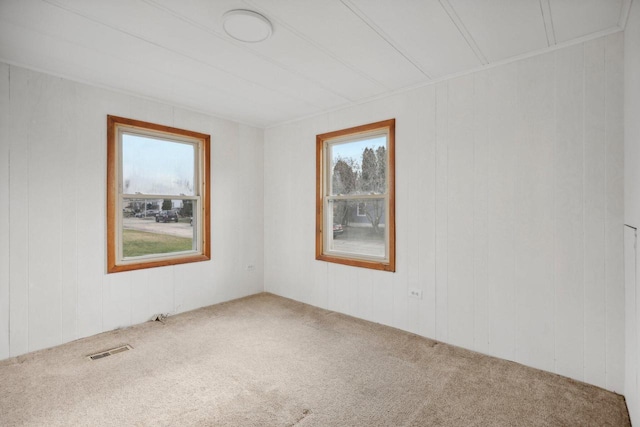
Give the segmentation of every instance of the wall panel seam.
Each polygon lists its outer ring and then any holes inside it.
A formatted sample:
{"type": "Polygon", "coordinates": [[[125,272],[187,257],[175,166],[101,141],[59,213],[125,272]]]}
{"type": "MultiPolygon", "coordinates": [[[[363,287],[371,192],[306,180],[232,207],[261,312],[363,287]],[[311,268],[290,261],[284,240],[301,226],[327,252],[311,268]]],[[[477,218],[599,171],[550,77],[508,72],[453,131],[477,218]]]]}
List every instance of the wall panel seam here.
{"type": "MultiPolygon", "coordinates": [[[[557,245],[556,241],[558,221],[557,220],[557,199],[555,195],[553,197],[553,258],[554,262],[553,273],[553,329],[553,360],[554,372],[558,373],[557,358],[557,306],[557,272],[555,266],[557,254],[557,245]]],[[[557,83],[558,71],[558,54],[554,51],[554,68],[553,73],[554,77],[553,81],[554,89],[553,88],[554,96],[553,105],[554,111],[553,115],[554,119],[553,155],[554,168],[552,168],[553,172],[553,188],[556,189],[558,180],[557,173],[557,156],[558,152],[557,141],[558,137],[557,133],[558,113],[557,103],[558,93],[557,83]]]]}
{"type": "Polygon", "coordinates": [[[582,45],[582,96],[583,100],[582,111],[582,190],[582,233],[583,237],[582,252],[582,295],[583,299],[582,306],[583,333],[582,350],[582,376],[583,382],[586,377],[586,353],[587,333],[586,328],[587,324],[586,313],[586,303],[587,299],[586,292],[585,270],[586,248],[586,213],[585,206],[587,198],[586,193],[587,170],[586,165],[586,111],[587,107],[586,92],[586,63],[585,42],[582,45]]]}
{"type": "Polygon", "coordinates": [[[609,322],[608,321],[608,290],[609,286],[608,279],[607,247],[608,235],[608,229],[607,225],[608,219],[608,199],[606,198],[607,192],[609,172],[608,167],[608,152],[607,148],[609,131],[608,126],[607,114],[608,110],[608,94],[606,89],[608,77],[607,56],[607,43],[604,43],[604,63],[603,78],[605,87],[604,96],[604,139],[604,178],[605,182],[604,189],[605,202],[604,235],[605,252],[604,261],[604,279],[605,283],[604,298],[604,306],[605,314],[604,319],[605,341],[604,343],[605,347],[604,358],[605,366],[605,384],[609,386],[608,351],[607,347],[609,322]]]}

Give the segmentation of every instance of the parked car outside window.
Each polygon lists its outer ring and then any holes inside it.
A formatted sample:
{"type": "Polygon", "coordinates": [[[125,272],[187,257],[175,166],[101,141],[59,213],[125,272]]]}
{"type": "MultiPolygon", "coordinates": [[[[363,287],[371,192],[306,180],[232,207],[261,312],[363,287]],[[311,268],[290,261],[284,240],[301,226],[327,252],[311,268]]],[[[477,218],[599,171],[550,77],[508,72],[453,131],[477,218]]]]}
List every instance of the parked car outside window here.
{"type": "Polygon", "coordinates": [[[166,223],[170,221],[174,221],[177,223],[179,219],[177,212],[174,210],[164,210],[155,215],[156,222],[162,222],[166,223]]]}

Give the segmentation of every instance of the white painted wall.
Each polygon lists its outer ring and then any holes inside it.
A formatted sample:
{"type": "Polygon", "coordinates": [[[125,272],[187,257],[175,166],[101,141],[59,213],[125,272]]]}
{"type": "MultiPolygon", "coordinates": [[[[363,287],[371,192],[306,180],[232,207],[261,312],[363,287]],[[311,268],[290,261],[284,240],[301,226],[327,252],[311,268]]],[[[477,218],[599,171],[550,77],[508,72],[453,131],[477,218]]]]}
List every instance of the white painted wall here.
{"type": "Polygon", "coordinates": [[[623,163],[623,37],[620,33],[306,120],[265,130],[265,290],[313,305],[349,314],[591,383],[618,392],[624,392],[623,163]],[[315,216],[315,134],[396,117],[397,217],[397,273],[389,273],[327,263],[314,260],[315,216]],[[408,298],[407,291],[413,287],[423,289],[422,300],[408,298]]]}
{"type": "MultiPolygon", "coordinates": [[[[640,5],[636,0],[632,4],[625,31],[624,83],[625,87],[624,107],[625,117],[625,145],[625,223],[640,229],[640,119],[640,61],[640,5]]],[[[638,374],[640,370],[640,307],[638,303],[637,274],[637,266],[639,265],[638,250],[626,245],[627,252],[625,256],[626,266],[626,350],[625,395],[632,422],[640,424],[640,384],[638,378],[638,374]]],[[[627,234],[631,234],[631,229],[627,229],[627,234]]]]}
{"type": "Polygon", "coordinates": [[[59,344],[97,333],[146,321],[158,313],[177,313],[259,292],[263,290],[263,130],[34,72],[0,63],[0,359],[59,344]],[[106,205],[106,114],[138,119],[210,134],[212,138],[212,261],[107,275],[105,265],[106,205]],[[255,271],[246,271],[247,264],[255,265],[255,271]]]}

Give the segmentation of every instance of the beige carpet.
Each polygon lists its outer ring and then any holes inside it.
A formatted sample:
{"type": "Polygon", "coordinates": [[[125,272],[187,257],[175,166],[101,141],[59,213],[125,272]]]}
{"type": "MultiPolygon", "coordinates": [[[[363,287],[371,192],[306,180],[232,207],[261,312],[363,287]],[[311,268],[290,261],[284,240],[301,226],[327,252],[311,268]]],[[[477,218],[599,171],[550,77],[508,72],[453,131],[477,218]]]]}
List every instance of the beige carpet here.
{"type": "Polygon", "coordinates": [[[185,426],[608,426],[629,426],[624,398],[618,395],[562,377],[425,339],[414,335],[267,294],[262,294],[167,318],[166,323],[152,322],[84,339],[55,348],[0,362],[0,425],[185,426]],[[90,362],[85,355],[129,343],[134,349],[90,362]]]}

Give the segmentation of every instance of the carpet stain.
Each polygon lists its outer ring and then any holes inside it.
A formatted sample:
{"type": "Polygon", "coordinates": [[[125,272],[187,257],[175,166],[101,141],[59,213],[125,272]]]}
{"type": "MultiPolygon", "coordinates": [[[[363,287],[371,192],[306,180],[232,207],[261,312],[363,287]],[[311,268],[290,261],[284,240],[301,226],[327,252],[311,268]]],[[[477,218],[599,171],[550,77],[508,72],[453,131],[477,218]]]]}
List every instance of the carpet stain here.
{"type": "Polygon", "coordinates": [[[303,420],[309,415],[313,412],[309,409],[305,409],[302,411],[302,415],[298,417],[294,423],[289,425],[288,427],[292,427],[298,424],[303,420]]]}

